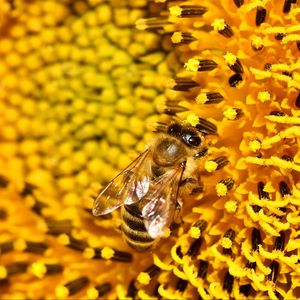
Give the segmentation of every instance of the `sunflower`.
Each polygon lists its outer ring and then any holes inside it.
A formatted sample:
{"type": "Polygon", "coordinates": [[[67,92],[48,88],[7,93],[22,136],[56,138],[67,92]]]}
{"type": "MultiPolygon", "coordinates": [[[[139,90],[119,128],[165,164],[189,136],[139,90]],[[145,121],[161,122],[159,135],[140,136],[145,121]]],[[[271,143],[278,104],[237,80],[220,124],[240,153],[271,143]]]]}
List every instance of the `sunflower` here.
{"type": "Polygon", "coordinates": [[[112,299],[138,298],[189,299],[299,299],[299,177],[300,165],[298,152],[300,95],[299,54],[300,44],[299,7],[295,0],[275,1],[266,0],[256,1],[231,0],[209,1],[78,0],[52,1],[0,0],[0,96],[1,100],[0,163],[0,220],[1,226],[0,249],[0,292],[3,299],[71,298],[94,299],[101,297],[112,299]],[[198,171],[204,186],[204,192],[183,199],[182,223],[168,234],[151,253],[137,253],[124,242],[118,229],[120,222],[118,212],[99,218],[91,216],[93,198],[105,184],[129,164],[153,137],[152,132],[166,126],[172,119],[188,123],[204,131],[208,147],[206,155],[199,160],[198,171]]]}

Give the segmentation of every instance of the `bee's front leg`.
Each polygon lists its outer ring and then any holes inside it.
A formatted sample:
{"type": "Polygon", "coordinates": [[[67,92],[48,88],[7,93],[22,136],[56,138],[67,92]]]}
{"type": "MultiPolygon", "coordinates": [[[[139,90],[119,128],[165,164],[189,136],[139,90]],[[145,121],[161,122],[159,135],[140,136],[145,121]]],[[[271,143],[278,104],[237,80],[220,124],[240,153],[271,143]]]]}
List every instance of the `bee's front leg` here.
{"type": "Polygon", "coordinates": [[[180,182],[180,195],[196,195],[202,193],[204,189],[203,184],[201,181],[196,178],[192,177],[187,177],[189,178],[186,178],[180,182]]]}

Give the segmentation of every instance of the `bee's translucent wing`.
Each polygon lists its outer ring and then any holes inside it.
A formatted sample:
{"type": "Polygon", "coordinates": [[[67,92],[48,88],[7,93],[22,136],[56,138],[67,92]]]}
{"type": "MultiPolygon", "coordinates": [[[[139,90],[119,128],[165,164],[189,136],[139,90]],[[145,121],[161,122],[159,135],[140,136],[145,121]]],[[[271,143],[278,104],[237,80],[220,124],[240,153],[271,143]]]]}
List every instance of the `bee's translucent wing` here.
{"type": "Polygon", "coordinates": [[[93,210],[93,214],[96,216],[108,214],[122,205],[125,204],[129,205],[137,202],[143,198],[148,191],[150,185],[151,177],[151,151],[152,150],[148,149],[144,152],[135,160],[124,170],[119,174],[102,190],[94,202],[93,210]]]}
{"type": "Polygon", "coordinates": [[[170,226],[173,220],[176,208],[177,196],[179,184],[181,179],[184,168],[182,164],[179,168],[168,171],[159,178],[157,182],[153,185],[148,193],[144,198],[150,199],[148,203],[143,207],[142,211],[142,215],[144,219],[144,223],[148,233],[154,239],[158,238],[163,236],[165,232],[170,226]]]}

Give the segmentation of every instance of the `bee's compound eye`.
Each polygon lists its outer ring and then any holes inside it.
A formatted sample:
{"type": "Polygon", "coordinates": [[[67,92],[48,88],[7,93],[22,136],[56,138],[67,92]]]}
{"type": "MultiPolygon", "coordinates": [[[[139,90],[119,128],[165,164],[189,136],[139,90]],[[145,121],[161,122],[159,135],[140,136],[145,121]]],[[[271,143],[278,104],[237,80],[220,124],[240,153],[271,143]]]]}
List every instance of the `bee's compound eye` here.
{"type": "Polygon", "coordinates": [[[167,133],[174,136],[180,136],[181,134],[182,126],[178,123],[173,123],[175,124],[171,124],[168,128],[167,133]]]}
{"type": "Polygon", "coordinates": [[[193,131],[187,130],[182,133],[182,139],[184,143],[188,146],[193,147],[198,147],[201,143],[201,139],[197,133],[193,131]]]}

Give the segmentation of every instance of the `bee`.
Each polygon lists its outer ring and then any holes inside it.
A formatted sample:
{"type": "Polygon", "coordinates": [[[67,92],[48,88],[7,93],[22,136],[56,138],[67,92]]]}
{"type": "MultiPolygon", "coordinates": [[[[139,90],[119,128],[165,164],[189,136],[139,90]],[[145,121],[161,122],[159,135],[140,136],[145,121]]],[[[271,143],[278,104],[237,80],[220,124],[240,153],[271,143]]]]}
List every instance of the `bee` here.
{"type": "Polygon", "coordinates": [[[158,133],[148,148],[143,152],[125,169],[110,182],[100,193],[94,202],[93,211],[93,216],[98,216],[105,215],[121,207],[121,220],[122,218],[121,230],[128,244],[136,250],[142,252],[154,248],[158,240],[163,236],[172,223],[177,213],[181,208],[180,191],[184,185],[190,187],[185,189],[190,192],[202,190],[201,185],[195,177],[195,172],[197,168],[196,158],[204,155],[205,151],[204,142],[204,135],[195,127],[182,123],[177,122],[169,125],[164,132],[158,133]]]}

